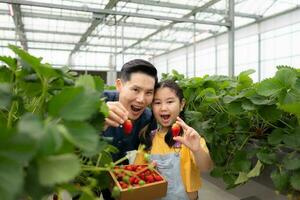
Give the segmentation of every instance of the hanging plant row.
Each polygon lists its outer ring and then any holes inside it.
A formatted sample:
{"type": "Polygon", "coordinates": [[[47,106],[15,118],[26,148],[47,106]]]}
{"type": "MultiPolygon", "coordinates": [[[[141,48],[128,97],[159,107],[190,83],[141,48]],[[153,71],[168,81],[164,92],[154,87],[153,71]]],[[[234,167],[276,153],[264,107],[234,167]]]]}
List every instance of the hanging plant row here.
{"type": "Polygon", "coordinates": [[[274,77],[264,80],[259,83],[254,83],[249,76],[255,70],[250,70],[240,73],[237,77],[231,78],[224,76],[210,76],[187,78],[175,71],[171,74],[163,74],[163,79],[176,79],[184,90],[184,95],[187,101],[185,115],[187,122],[200,132],[206,138],[215,166],[211,174],[213,177],[221,177],[229,189],[247,182],[248,180],[261,174],[265,168],[271,166],[272,170],[270,176],[277,191],[290,197],[299,197],[300,191],[300,79],[300,70],[285,66],[277,66],[278,70],[274,77]]]}

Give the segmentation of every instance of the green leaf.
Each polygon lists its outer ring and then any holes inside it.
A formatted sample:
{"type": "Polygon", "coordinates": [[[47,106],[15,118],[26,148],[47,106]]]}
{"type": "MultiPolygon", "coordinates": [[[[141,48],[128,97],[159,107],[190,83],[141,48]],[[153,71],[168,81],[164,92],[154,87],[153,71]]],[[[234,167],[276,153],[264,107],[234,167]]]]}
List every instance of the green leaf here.
{"type": "Polygon", "coordinates": [[[248,88],[252,85],[253,81],[249,76],[251,74],[255,72],[255,70],[251,69],[246,71],[241,72],[238,76],[238,81],[237,90],[240,91],[246,88],[248,88]]]}
{"type": "Polygon", "coordinates": [[[73,179],[80,171],[80,164],[78,159],[75,155],[71,154],[61,154],[63,155],[50,156],[43,158],[39,159],[38,162],[38,172],[40,181],[42,185],[48,186],[53,185],[57,183],[61,183],[69,181],[73,179]]]}
{"type": "Polygon", "coordinates": [[[291,184],[294,189],[300,191],[300,173],[298,172],[292,175],[294,176],[291,176],[290,181],[291,184]]]}
{"type": "Polygon", "coordinates": [[[0,83],[7,83],[13,81],[11,80],[12,74],[11,70],[10,72],[8,68],[1,66],[0,67],[0,83]]]}
{"type": "Polygon", "coordinates": [[[18,134],[13,134],[6,138],[1,138],[0,143],[0,156],[3,156],[12,159],[16,162],[20,163],[21,164],[28,163],[32,158],[35,155],[37,146],[36,141],[32,138],[25,134],[21,134],[17,133],[18,134]]]}
{"type": "Polygon", "coordinates": [[[279,105],[279,108],[287,112],[292,113],[298,116],[299,118],[300,116],[300,104],[298,101],[298,103],[282,104],[279,105]]]}
{"type": "Polygon", "coordinates": [[[282,142],[284,137],[284,133],[283,130],[278,128],[279,129],[274,129],[270,135],[268,137],[268,143],[272,145],[276,145],[281,143],[282,142]]]}
{"type": "Polygon", "coordinates": [[[279,191],[283,191],[288,187],[289,179],[289,175],[285,172],[273,171],[271,174],[271,178],[275,186],[275,188],[279,190],[279,191]]]}
{"type": "Polygon", "coordinates": [[[289,88],[293,85],[294,85],[297,78],[297,74],[295,73],[295,69],[287,68],[282,68],[278,70],[277,71],[274,78],[275,79],[279,80],[282,85],[287,88],[289,88]]]}
{"type": "Polygon", "coordinates": [[[80,87],[82,88],[68,88],[64,89],[61,93],[55,96],[50,100],[49,105],[49,113],[53,116],[60,117],[67,120],[72,120],[76,121],[85,120],[89,118],[96,112],[99,105],[99,97],[94,93],[85,91],[84,88],[80,87]]]}
{"type": "Polygon", "coordinates": [[[58,128],[57,126],[53,124],[49,124],[46,128],[45,133],[42,137],[39,143],[39,151],[38,149],[39,154],[45,155],[49,155],[57,153],[58,151],[62,146],[63,142],[63,138],[59,132],[58,128]]]}
{"type": "Polygon", "coordinates": [[[289,147],[296,148],[300,147],[300,134],[298,133],[294,133],[292,134],[284,135],[283,142],[289,147]]]}
{"type": "Polygon", "coordinates": [[[45,132],[44,127],[42,120],[38,117],[30,113],[26,113],[20,120],[18,124],[18,129],[20,133],[26,134],[36,140],[38,140],[43,136],[44,132],[45,132]]]}
{"type": "Polygon", "coordinates": [[[243,100],[242,103],[242,105],[241,105],[244,110],[247,111],[252,111],[256,109],[256,107],[251,101],[247,100],[243,100]]]}
{"type": "Polygon", "coordinates": [[[296,170],[300,168],[300,159],[298,158],[291,157],[291,158],[289,157],[285,157],[283,161],[284,167],[289,170],[296,170]]]}
{"type": "Polygon", "coordinates": [[[234,158],[231,163],[231,166],[232,170],[240,172],[240,171],[245,172],[246,172],[250,169],[251,165],[251,163],[249,159],[248,160],[247,152],[243,151],[240,151],[236,153],[234,158]]]}
{"type": "Polygon", "coordinates": [[[266,152],[258,152],[257,155],[258,159],[264,163],[269,164],[271,165],[275,163],[276,159],[276,155],[274,153],[266,152]]]}
{"type": "Polygon", "coordinates": [[[11,85],[6,83],[1,83],[0,86],[0,109],[4,109],[9,110],[9,108],[11,104],[12,98],[12,94],[11,85]]]}
{"type": "Polygon", "coordinates": [[[247,97],[253,104],[258,105],[270,105],[275,103],[274,100],[270,99],[267,99],[266,97],[258,95],[252,95],[248,97],[247,97]]]}
{"type": "Polygon", "coordinates": [[[235,181],[234,184],[240,184],[245,182],[249,180],[249,178],[248,178],[246,173],[244,172],[239,172],[239,176],[238,177],[235,181]]]}
{"type": "Polygon", "coordinates": [[[265,105],[259,109],[258,112],[265,120],[272,122],[274,122],[281,118],[282,111],[278,110],[276,106],[274,105],[269,105],[271,106],[265,105]]]}
{"type": "Polygon", "coordinates": [[[22,165],[21,164],[10,159],[5,157],[0,156],[0,195],[1,199],[10,200],[14,200],[19,198],[17,198],[20,193],[21,193],[23,185],[23,177],[24,177],[22,165]]]}
{"type": "Polygon", "coordinates": [[[263,166],[261,162],[259,161],[261,160],[258,160],[255,166],[247,175],[248,178],[259,176],[261,171],[262,166],[263,166]]]}
{"type": "Polygon", "coordinates": [[[12,71],[15,71],[17,68],[17,59],[7,56],[0,56],[0,61],[1,61],[7,64],[12,71]]]}
{"type": "Polygon", "coordinates": [[[277,95],[280,91],[284,89],[284,85],[278,80],[274,78],[270,79],[267,79],[262,81],[257,87],[257,93],[260,95],[264,96],[268,96],[277,95]]]}
{"type": "Polygon", "coordinates": [[[93,152],[97,149],[98,141],[99,141],[99,137],[97,133],[93,127],[87,123],[81,122],[65,122],[66,131],[63,131],[64,136],[72,143],[76,146],[85,151],[88,153],[93,152]]]}
{"type": "Polygon", "coordinates": [[[214,177],[222,177],[224,173],[224,168],[216,166],[215,166],[211,172],[210,173],[211,176],[214,177]]]}
{"type": "Polygon", "coordinates": [[[244,112],[241,106],[241,102],[233,102],[229,104],[227,105],[229,106],[227,106],[229,114],[235,115],[242,114],[244,112]]]}
{"type": "Polygon", "coordinates": [[[89,90],[93,90],[97,91],[101,93],[102,92],[104,88],[104,84],[103,80],[97,77],[94,77],[90,75],[82,75],[76,80],[75,85],[76,87],[81,86],[89,90]]]}

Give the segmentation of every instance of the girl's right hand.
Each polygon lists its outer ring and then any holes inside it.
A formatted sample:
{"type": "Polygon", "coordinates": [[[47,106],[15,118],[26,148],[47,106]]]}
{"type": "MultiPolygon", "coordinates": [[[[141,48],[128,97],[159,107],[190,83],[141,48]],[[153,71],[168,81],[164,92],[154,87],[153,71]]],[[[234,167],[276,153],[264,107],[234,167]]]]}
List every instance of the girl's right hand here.
{"type": "Polygon", "coordinates": [[[186,124],[180,117],[177,117],[177,119],[176,123],[178,123],[181,127],[183,130],[183,136],[181,136],[173,137],[174,140],[179,142],[183,144],[189,148],[192,152],[196,152],[200,150],[201,147],[200,142],[200,138],[201,138],[197,131],[195,130],[191,127],[186,124]]]}

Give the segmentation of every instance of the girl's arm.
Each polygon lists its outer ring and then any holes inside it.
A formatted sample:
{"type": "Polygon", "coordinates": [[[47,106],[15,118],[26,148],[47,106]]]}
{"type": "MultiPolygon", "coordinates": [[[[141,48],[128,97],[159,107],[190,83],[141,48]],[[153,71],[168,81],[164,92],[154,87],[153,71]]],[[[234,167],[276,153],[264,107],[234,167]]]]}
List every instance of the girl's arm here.
{"type": "Polygon", "coordinates": [[[173,139],[183,144],[188,147],[193,154],[194,159],[197,166],[202,172],[211,170],[213,166],[213,163],[210,156],[208,149],[207,149],[205,140],[191,127],[186,124],[183,120],[178,117],[177,118],[176,124],[177,122],[182,128],[184,132],[184,135],[175,137],[173,139]]]}

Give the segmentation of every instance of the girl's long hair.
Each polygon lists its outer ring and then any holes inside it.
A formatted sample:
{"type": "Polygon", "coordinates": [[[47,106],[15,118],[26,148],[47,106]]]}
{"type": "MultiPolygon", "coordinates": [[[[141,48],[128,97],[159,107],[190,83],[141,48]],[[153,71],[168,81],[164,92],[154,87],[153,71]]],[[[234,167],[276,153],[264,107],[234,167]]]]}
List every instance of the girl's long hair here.
{"type": "MultiPolygon", "coordinates": [[[[155,118],[153,113],[152,112],[152,116],[148,125],[141,131],[140,138],[140,143],[145,145],[145,150],[147,151],[151,149],[153,137],[158,128],[157,122],[155,118]]],[[[184,100],[183,92],[182,90],[176,82],[172,80],[166,80],[159,83],[158,84],[156,89],[165,88],[169,88],[174,91],[176,95],[179,99],[180,103],[184,100]]],[[[166,143],[169,147],[171,147],[177,142],[173,140],[173,137],[171,132],[171,128],[170,127],[164,139],[166,143]]],[[[179,117],[184,120],[184,109],[179,113],[179,117]]],[[[179,135],[183,134],[182,128],[179,135]]]]}

